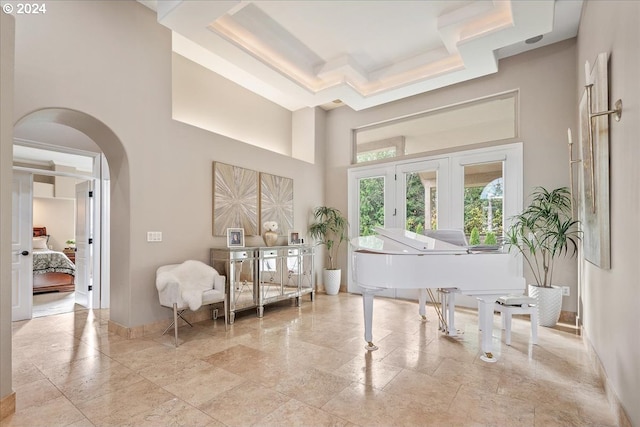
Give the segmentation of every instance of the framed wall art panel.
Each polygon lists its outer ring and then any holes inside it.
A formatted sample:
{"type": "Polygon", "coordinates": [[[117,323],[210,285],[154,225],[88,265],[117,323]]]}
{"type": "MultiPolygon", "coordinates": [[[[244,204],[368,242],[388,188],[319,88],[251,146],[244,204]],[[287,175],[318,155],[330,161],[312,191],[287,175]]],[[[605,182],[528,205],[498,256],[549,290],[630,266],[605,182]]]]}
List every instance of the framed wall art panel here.
{"type": "Polygon", "coordinates": [[[278,176],[266,173],[260,173],[260,219],[259,223],[262,224],[266,221],[274,221],[278,223],[278,235],[286,235],[287,231],[293,228],[293,179],[278,176]]]}
{"type": "Polygon", "coordinates": [[[258,235],[258,172],[243,168],[218,162],[213,162],[213,236],[227,236],[227,228],[242,228],[246,235],[258,235]]]}
{"type": "Polygon", "coordinates": [[[607,70],[608,54],[603,53],[598,56],[592,70],[588,63],[585,66],[586,82],[594,84],[591,88],[591,109],[588,108],[588,102],[587,89],[583,94],[579,105],[580,115],[580,136],[581,172],[579,176],[579,208],[580,218],[583,231],[583,247],[585,259],[598,267],[605,269],[610,268],[610,203],[609,180],[609,115],[603,115],[589,119],[589,111],[608,111],[608,75],[607,70]],[[591,129],[592,138],[588,137],[591,129]]]}

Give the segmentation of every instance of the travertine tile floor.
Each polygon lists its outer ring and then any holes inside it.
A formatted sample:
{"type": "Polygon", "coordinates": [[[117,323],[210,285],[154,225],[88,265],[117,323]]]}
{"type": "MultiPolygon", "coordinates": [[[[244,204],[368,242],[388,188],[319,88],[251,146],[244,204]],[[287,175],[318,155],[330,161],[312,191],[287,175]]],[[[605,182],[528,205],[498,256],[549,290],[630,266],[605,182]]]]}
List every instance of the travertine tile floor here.
{"type": "Polygon", "coordinates": [[[226,333],[222,318],[180,328],[180,347],[174,348],[172,335],[155,335],[130,341],[107,332],[108,310],[82,310],[15,323],[13,330],[13,385],[16,392],[16,413],[2,421],[2,426],[440,426],[613,426],[616,422],[579,336],[558,329],[539,328],[539,346],[529,346],[529,321],[514,318],[511,347],[504,346],[496,315],[493,341],[498,362],[491,365],[480,360],[476,312],[458,309],[456,323],[462,334],[457,340],[439,334],[433,307],[429,307],[427,323],[420,320],[415,302],[376,298],[374,313],[374,341],[381,349],[371,353],[364,350],[361,297],[342,293],[338,296],[317,295],[313,303],[306,296],[301,307],[286,303],[266,307],[263,319],[257,319],[253,309],[236,317],[236,321],[226,333]]]}

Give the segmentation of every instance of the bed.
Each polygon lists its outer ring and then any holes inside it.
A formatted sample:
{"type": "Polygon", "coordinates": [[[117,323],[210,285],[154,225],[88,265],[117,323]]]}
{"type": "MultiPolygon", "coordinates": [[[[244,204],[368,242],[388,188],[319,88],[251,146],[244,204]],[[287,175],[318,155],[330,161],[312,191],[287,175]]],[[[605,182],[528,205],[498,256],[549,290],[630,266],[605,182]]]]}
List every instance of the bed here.
{"type": "Polygon", "coordinates": [[[53,251],[48,248],[48,242],[49,236],[46,232],[46,227],[33,227],[33,245],[32,249],[33,257],[33,294],[49,292],[69,292],[75,290],[75,265],[63,252],[53,251]]]}

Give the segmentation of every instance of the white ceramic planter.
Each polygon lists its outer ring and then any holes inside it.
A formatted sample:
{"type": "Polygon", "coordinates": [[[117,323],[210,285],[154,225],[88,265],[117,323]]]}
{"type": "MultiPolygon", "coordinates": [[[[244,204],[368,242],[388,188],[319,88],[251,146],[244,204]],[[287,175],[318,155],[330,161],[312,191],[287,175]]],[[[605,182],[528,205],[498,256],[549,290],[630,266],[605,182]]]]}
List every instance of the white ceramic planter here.
{"type": "Polygon", "coordinates": [[[532,285],[528,285],[528,290],[529,296],[536,299],[538,312],[538,323],[540,326],[551,327],[555,326],[559,319],[562,305],[562,288],[558,286],[553,286],[549,288],[536,286],[532,285]]]}
{"type": "Polygon", "coordinates": [[[337,295],[340,289],[341,275],[341,270],[339,269],[335,270],[325,269],[323,271],[323,278],[325,290],[328,295],[337,295]]]}

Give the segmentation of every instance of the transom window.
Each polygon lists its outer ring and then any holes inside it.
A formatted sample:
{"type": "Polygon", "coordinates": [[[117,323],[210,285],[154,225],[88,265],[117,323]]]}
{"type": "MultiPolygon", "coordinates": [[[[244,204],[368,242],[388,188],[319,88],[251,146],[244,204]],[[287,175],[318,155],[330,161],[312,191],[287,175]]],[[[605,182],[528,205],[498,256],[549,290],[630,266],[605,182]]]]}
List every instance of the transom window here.
{"type": "Polygon", "coordinates": [[[353,164],[360,164],[384,159],[397,158],[492,141],[502,141],[517,138],[517,90],[481,99],[367,126],[354,130],[353,164]]]}

